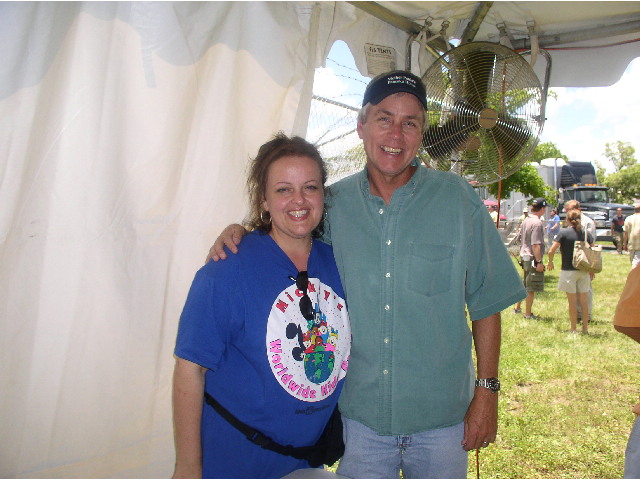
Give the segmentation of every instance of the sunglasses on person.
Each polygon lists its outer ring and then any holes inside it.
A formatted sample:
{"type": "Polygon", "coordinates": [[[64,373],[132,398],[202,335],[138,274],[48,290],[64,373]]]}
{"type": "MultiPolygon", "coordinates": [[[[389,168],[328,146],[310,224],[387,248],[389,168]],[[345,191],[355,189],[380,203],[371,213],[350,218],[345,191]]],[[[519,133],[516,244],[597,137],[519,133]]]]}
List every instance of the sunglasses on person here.
{"type": "Polygon", "coordinates": [[[301,291],[304,295],[300,298],[299,305],[300,311],[303,317],[307,320],[313,320],[315,317],[312,302],[310,298],[307,293],[308,283],[308,271],[302,271],[298,273],[296,278],[289,276],[288,278],[295,282],[297,289],[301,291]]]}

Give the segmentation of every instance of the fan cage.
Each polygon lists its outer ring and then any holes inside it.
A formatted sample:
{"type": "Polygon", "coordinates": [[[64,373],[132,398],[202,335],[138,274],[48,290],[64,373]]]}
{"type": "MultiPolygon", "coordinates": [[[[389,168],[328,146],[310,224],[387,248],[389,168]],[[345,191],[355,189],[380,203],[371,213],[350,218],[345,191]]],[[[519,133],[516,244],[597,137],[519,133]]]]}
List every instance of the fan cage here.
{"type": "Polygon", "coordinates": [[[427,129],[418,155],[430,168],[452,171],[479,185],[486,185],[507,177],[517,171],[530,156],[536,146],[544,123],[543,112],[543,90],[536,74],[524,58],[512,50],[498,44],[476,42],[460,46],[442,55],[427,71],[422,78],[427,92],[427,129]]]}

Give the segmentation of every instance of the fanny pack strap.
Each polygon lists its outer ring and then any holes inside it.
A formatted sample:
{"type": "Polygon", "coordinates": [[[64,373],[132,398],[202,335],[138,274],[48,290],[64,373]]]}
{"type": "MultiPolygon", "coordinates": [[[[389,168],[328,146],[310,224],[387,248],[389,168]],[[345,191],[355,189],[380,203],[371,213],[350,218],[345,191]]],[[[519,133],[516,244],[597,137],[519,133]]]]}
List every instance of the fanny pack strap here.
{"type": "Polygon", "coordinates": [[[315,447],[294,447],[290,445],[283,446],[264,434],[239,420],[224,407],[212,397],[209,393],[205,391],[204,396],[207,403],[229,423],[238,430],[245,435],[248,440],[262,448],[266,449],[288,456],[300,459],[307,459],[308,453],[312,451],[315,447]]]}

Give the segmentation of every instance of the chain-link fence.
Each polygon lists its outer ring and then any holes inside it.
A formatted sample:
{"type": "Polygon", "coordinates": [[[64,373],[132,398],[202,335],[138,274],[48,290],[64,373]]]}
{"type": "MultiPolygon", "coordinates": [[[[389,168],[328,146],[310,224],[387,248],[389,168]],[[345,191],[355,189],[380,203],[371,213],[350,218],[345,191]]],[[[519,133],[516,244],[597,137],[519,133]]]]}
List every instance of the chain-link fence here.
{"type": "Polygon", "coordinates": [[[364,151],[356,130],[357,116],[359,109],[330,99],[314,95],[312,100],[309,124],[307,134],[307,140],[315,144],[318,148],[327,165],[329,176],[329,184],[358,171],[363,168],[365,161],[364,151]]]}

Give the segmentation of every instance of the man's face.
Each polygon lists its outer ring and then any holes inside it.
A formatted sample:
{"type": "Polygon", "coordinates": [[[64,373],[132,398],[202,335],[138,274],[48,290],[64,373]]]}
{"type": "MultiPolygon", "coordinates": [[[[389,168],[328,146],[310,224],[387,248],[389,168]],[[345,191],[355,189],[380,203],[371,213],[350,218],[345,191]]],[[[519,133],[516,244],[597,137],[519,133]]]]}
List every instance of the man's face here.
{"type": "Polygon", "coordinates": [[[396,93],[387,97],[378,104],[370,106],[364,123],[358,123],[357,129],[359,136],[362,140],[367,157],[367,165],[370,175],[381,175],[388,178],[394,178],[404,174],[416,155],[422,139],[422,130],[424,119],[424,114],[422,105],[414,95],[407,93],[396,93]]]}
{"type": "Polygon", "coordinates": [[[618,216],[622,216],[622,209],[620,208],[617,209],[617,214],[618,216]]]}

